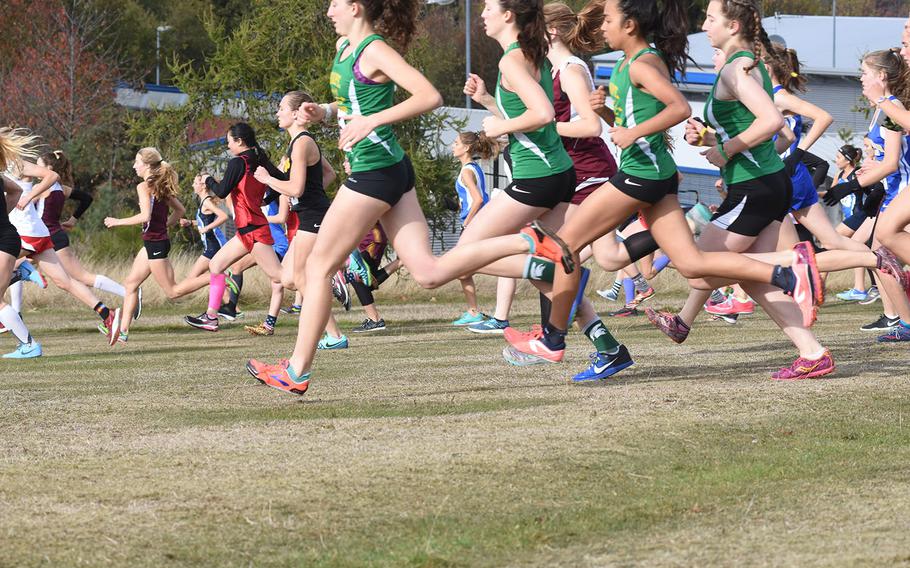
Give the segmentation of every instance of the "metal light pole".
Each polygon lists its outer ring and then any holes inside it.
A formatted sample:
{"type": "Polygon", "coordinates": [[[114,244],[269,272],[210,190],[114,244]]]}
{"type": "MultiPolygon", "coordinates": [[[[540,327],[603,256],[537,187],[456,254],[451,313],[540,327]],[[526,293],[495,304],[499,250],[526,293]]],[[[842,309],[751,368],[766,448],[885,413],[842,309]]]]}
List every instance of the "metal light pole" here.
{"type": "Polygon", "coordinates": [[[166,25],[162,26],[158,26],[156,29],[156,84],[160,84],[160,37],[162,32],[170,31],[173,27],[166,25]]]}
{"type": "Polygon", "coordinates": [[[836,68],[836,10],[837,0],[833,0],[832,3],[832,69],[836,68]]]}
{"type": "MultiPolygon", "coordinates": [[[[472,0],[465,0],[465,55],[466,59],[465,76],[466,78],[471,72],[471,10],[472,0]]],[[[469,95],[465,95],[465,104],[467,109],[472,109],[472,101],[469,95]]]]}

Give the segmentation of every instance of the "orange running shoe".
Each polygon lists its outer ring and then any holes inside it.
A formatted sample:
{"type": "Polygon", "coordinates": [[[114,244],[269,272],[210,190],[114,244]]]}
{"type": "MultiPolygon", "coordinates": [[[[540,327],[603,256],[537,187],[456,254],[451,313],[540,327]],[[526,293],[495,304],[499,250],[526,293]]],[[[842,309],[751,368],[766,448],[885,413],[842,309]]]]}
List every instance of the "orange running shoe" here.
{"type": "MultiPolygon", "coordinates": [[[[255,359],[250,359],[246,365],[246,368],[252,376],[261,382],[265,382],[258,378],[258,375],[261,371],[270,365],[255,359]]],[[[289,364],[289,359],[280,359],[277,366],[287,367],[289,364]]]]}
{"type": "Polygon", "coordinates": [[[310,381],[310,373],[304,373],[297,377],[290,365],[280,365],[267,365],[262,368],[256,376],[257,380],[270,387],[286,392],[299,395],[303,395],[308,389],[310,381]]]}
{"type": "Polygon", "coordinates": [[[528,226],[519,231],[530,243],[530,253],[556,262],[560,262],[566,273],[572,273],[575,268],[575,262],[571,251],[568,246],[556,233],[535,220],[528,226]]]}

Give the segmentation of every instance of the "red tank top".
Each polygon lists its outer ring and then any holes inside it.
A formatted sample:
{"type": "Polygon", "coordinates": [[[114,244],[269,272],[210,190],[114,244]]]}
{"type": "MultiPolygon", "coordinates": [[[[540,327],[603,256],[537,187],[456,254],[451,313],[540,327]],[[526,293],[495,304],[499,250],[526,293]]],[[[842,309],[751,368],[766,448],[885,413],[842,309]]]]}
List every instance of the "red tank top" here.
{"type": "Polygon", "coordinates": [[[245,166],[245,172],[243,178],[231,192],[231,196],[234,209],[234,222],[239,233],[244,234],[253,230],[257,227],[267,225],[267,220],[261,209],[263,198],[268,187],[254,178],[253,173],[258,165],[248,156],[240,154],[239,158],[243,159],[245,166]]]}
{"type": "Polygon", "coordinates": [[[167,228],[167,221],[169,213],[169,206],[167,201],[161,201],[152,196],[151,201],[151,213],[149,221],[143,224],[142,233],[142,239],[145,241],[161,241],[169,239],[167,228]]]}
{"type": "MultiPolygon", "coordinates": [[[[605,181],[614,175],[617,170],[616,163],[603,139],[599,137],[579,138],[562,137],[563,144],[574,164],[578,185],[582,186],[586,180],[601,179],[605,181]]],[[[560,122],[569,122],[574,116],[573,109],[568,95],[561,88],[560,73],[567,65],[573,63],[583,63],[580,59],[572,58],[557,71],[554,77],[553,82],[555,121],[560,122]]]]}

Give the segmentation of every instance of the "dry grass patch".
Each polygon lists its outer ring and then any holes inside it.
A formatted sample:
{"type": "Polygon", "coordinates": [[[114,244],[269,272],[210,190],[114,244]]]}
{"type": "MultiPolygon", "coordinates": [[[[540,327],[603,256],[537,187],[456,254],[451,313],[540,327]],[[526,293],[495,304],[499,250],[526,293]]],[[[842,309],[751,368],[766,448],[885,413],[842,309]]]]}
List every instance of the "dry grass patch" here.
{"type": "MultiPolygon", "coordinates": [[[[184,328],[175,309],[153,309],[134,327],[128,348],[107,349],[84,313],[43,311],[27,317],[49,356],[0,368],[0,565],[55,565],[392,566],[815,565],[907,563],[910,441],[906,348],[877,345],[856,328],[875,316],[874,308],[832,305],[824,310],[816,331],[838,360],[837,379],[773,385],[766,375],[795,356],[780,334],[760,312],[734,326],[704,321],[680,347],[657,335],[641,317],[608,322],[636,359],[636,365],[609,383],[576,387],[566,380],[585,364],[588,347],[576,333],[564,364],[516,370],[500,361],[501,339],[475,336],[446,325],[462,306],[441,301],[386,306],[389,332],[353,337],[349,351],[320,353],[310,394],[300,399],[260,386],[241,369],[246,357],[276,358],[287,353],[294,339],[294,320],[284,317],[274,338],[251,338],[235,325],[213,335],[184,328]]],[[[535,301],[522,300],[514,311],[531,315],[535,301]]],[[[358,314],[339,314],[345,327],[359,320],[358,314]]]]}

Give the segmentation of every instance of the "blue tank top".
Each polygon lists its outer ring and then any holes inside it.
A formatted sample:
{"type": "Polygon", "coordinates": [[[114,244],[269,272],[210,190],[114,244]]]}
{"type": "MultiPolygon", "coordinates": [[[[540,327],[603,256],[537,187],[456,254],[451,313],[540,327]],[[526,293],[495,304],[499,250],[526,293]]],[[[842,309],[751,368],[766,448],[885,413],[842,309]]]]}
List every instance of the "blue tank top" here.
{"type": "MultiPolygon", "coordinates": [[[[902,135],[901,140],[900,154],[898,164],[898,169],[883,180],[885,194],[880,211],[884,210],[887,206],[910,182],[910,136],[902,135]]],[[[882,126],[879,122],[880,110],[876,110],[870,125],[868,136],[873,146],[875,160],[880,161],[884,158],[885,141],[882,132],[882,126]]],[[[896,99],[892,95],[891,100],[896,99]]]]}
{"type": "MultiPolygon", "coordinates": [[[[216,228],[200,235],[202,243],[204,249],[219,249],[228,241],[220,227],[216,228]]],[[[202,214],[202,207],[206,200],[211,199],[210,196],[204,198],[198,205],[195,220],[199,228],[205,227],[215,221],[216,216],[214,213],[202,214]]]]}
{"type": "MultiPolygon", "coordinates": [[[[270,231],[274,241],[273,248],[279,256],[283,256],[286,252],[289,245],[284,227],[280,224],[276,223],[269,223],[270,231]]],[[[279,208],[279,200],[277,199],[268,204],[267,209],[267,216],[277,215],[279,208]]]]}
{"type": "Polygon", "coordinates": [[[489,195],[487,191],[484,172],[477,162],[471,162],[463,167],[456,179],[455,186],[461,207],[460,212],[460,218],[463,224],[474,205],[474,199],[466,186],[462,183],[462,175],[465,169],[470,168],[474,173],[478,188],[480,190],[482,202],[481,207],[489,201],[489,195]]]}

